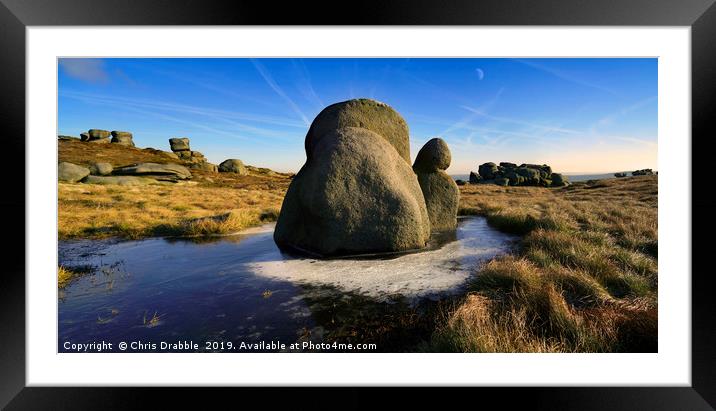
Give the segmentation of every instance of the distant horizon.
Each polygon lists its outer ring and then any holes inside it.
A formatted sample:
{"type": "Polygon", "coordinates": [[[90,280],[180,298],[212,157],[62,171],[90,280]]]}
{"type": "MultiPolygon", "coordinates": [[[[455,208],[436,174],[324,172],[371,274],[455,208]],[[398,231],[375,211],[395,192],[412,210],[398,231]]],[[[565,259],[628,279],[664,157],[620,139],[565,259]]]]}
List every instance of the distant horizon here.
{"type": "MultiPolygon", "coordinates": [[[[580,172],[560,171],[559,173],[564,175],[571,176],[601,175],[612,174],[622,172],[626,172],[630,173],[634,171],[643,169],[645,168],[633,168],[635,169],[625,170],[606,171],[600,172],[580,172]]],[[[459,176],[468,175],[471,173],[469,172],[465,173],[447,173],[451,176],[459,176]]],[[[658,172],[658,169],[650,169],[655,172],[658,172]]],[[[477,167],[476,169],[470,171],[478,172],[477,167]]]]}
{"type": "Polygon", "coordinates": [[[138,146],[168,150],[170,137],[190,137],[192,149],[203,153],[213,163],[236,157],[248,164],[284,172],[296,172],[305,161],[304,138],[311,121],[325,106],[353,98],[372,98],[389,104],[406,119],[410,132],[410,151],[413,160],[424,143],[435,136],[445,139],[451,149],[453,161],[448,173],[452,175],[468,174],[486,161],[549,164],[554,171],[569,175],[608,174],[605,168],[622,170],[657,169],[657,58],[548,58],[526,59],[494,58],[259,58],[105,58],[95,59],[63,58],[58,61],[58,134],[77,136],[91,128],[131,131],[138,146]]]}

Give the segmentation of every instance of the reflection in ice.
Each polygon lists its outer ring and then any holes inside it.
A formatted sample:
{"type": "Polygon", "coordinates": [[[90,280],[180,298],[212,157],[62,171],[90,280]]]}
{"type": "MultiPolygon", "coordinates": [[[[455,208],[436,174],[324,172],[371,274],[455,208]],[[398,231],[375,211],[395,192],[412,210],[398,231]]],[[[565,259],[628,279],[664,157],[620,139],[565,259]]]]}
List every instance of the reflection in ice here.
{"type": "Polygon", "coordinates": [[[480,263],[508,250],[514,237],[490,229],[483,218],[472,218],[461,221],[457,233],[457,240],[444,245],[439,249],[403,255],[389,259],[342,259],[320,260],[305,258],[293,258],[283,255],[275,248],[256,256],[256,262],[248,262],[247,265],[252,273],[269,278],[297,283],[304,283],[328,285],[347,291],[353,291],[378,298],[393,294],[401,294],[408,297],[416,297],[458,290],[480,263]]]}

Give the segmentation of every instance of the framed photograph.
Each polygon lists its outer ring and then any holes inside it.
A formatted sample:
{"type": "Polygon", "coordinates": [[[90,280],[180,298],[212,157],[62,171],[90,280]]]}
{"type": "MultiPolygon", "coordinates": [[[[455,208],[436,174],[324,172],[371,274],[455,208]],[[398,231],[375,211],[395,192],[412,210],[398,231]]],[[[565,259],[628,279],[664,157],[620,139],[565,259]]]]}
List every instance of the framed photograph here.
{"type": "MultiPolygon", "coordinates": [[[[0,399],[9,408],[134,408],[158,392],[188,405],[195,390],[140,391],[126,387],[284,387],[284,396],[253,388],[247,396],[292,404],[315,387],[335,387],[334,394],[356,407],[371,403],[366,387],[469,387],[468,395],[488,396],[509,406],[554,409],[713,409],[716,399],[716,339],[711,276],[694,262],[709,242],[696,241],[691,229],[710,230],[712,205],[692,188],[708,176],[706,154],[714,94],[716,7],[709,1],[604,4],[552,1],[528,6],[501,2],[412,5],[408,14],[397,2],[359,6],[351,16],[316,22],[309,7],[290,6],[277,13],[257,4],[101,2],[2,1],[3,115],[11,136],[9,158],[23,164],[24,181],[14,176],[3,205],[25,240],[8,240],[6,281],[2,288],[0,357],[5,380],[0,399]]],[[[422,403],[431,394],[422,391],[402,394],[422,403]]]]}

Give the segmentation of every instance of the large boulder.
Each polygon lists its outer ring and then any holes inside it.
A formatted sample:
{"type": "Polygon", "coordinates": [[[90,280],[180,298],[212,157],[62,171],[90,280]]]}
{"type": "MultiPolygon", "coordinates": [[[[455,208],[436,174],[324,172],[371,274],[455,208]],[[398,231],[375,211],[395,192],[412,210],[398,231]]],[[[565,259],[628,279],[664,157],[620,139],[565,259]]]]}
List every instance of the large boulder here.
{"type": "Polygon", "coordinates": [[[444,171],[449,167],[451,160],[451,154],[447,143],[439,138],[433,138],[426,143],[417,154],[413,169],[417,176],[423,194],[429,217],[432,231],[441,231],[455,229],[457,222],[457,214],[459,199],[459,190],[454,180],[444,171]]]}
{"type": "Polygon", "coordinates": [[[191,172],[184,166],[177,164],[170,163],[166,164],[152,163],[140,163],[129,166],[118,168],[113,171],[113,174],[118,175],[130,175],[151,177],[160,180],[167,180],[171,181],[188,179],[192,177],[191,172]]]}
{"type": "Polygon", "coordinates": [[[472,171],[471,171],[469,175],[469,183],[472,184],[477,184],[481,182],[482,178],[479,174],[472,171]]]}
{"type": "Polygon", "coordinates": [[[58,166],[58,180],[60,181],[74,183],[79,181],[87,177],[90,173],[89,169],[72,163],[66,162],[61,162],[58,166]]]}
{"type": "Polygon", "coordinates": [[[89,133],[85,132],[80,134],[80,140],[86,142],[87,140],[88,142],[90,138],[89,133]]]}
{"type": "Polygon", "coordinates": [[[136,146],[133,141],[133,137],[132,133],[123,131],[112,131],[111,134],[112,136],[111,143],[115,143],[132,147],[136,146]]]}
{"type": "Polygon", "coordinates": [[[219,172],[228,172],[235,173],[241,175],[248,175],[248,170],[241,160],[237,159],[228,159],[219,164],[218,169],[219,172]]]}
{"type": "MultiPolygon", "coordinates": [[[[286,194],[274,233],[274,239],[281,248],[301,251],[324,256],[403,251],[424,248],[430,236],[430,222],[420,185],[411,167],[389,139],[370,129],[342,126],[351,119],[364,118],[365,124],[388,133],[407,129],[403,120],[390,107],[369,103],[364,112],[357,106],[352,116],[344,118],[341,109],[331,106],[316,118],[306,138],[307,161],[292,181],[286,194]],[[386,115],[397,123],[392,125],[386,120],[377,121],[370,116],[386,115]],[[329,108],[333,115],[324,115],[329,108]]],[[[360,101],[351,105],[361,105],[360,101]]]]}
{"type": "Polygon", "coordinates": [[[171,150],[174,152],[183,151],[190,151],[190,147],[189,143],[191,141],[187,138],[170,138],[169,141],[171,150]]]}
{"type": "Polygon", "coordinates": [[[111,174],[113,170],[112,164],[105,162],[97,162],[90,165],[90,171],[91,175],[99,176],[103,176],[111,174]]]}
{"type": "Polygon", "coordinates": [[[410,151],[408,126],[404,119],[392,108],[384,103],[369,99],[354,99],[330,105],[320,112],[312,124],[305,139],[305,148],[307,152],[313,150],[314,146],[327,136],[336,136],[332,131],[348,127],[355,127],[370,130],[388,141],[403,159],[406,163],[410,164],[410,151]]]}
{"type": "Polygon", "coordinates": [[[632,172],[632,176],[639,176],[654,175],[654,173],[652,169],[640,169],[642,170],[637,170],[632,172]]]}

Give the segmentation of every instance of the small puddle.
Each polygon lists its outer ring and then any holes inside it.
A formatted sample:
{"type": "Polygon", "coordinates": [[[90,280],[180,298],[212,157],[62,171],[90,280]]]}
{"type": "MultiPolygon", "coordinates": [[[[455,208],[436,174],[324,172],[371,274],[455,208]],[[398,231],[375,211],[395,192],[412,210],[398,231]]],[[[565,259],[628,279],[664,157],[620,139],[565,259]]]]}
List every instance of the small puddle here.
{"type": "MultiPolygon", "coordinates": [[[[235,235],[198,240],[159,238],[135,241],[99,240],[64,241],[59,244],[59,260],[61,265],[87,273],[59,292],[58,352],[71,352],[64,343],[112,342],[112,352],[120,341],[148,344],[130,352],[154,352],[150,345],[191,341],[200,345],[198,351],[206,351],[205,342],[214,342],[209,351],[221,346],[220,342],[232,342],[234,352],[251,351],[238,348],[240,344],[313,342],[353,340],[357,342],[381,342],[376,351],[401,351],[421,337],[417,334],[399,342],[389,341],[375,329],[418,326],[395,318],[420,316],[425,305],[463,292],[465,283],[481,263],[510,250],[517,238],[491,229],[482,217],[460,218],[455,234],[434,236],[427,251],[387,257],[320,260],[291,256],[279,251],[272,238],[273,224],[254,228],[235,235]]],[[[253,351],[283,351],[262,346],[253,351]]],[[[186,351],[169,347],[166,352],[186,351]]]]}

